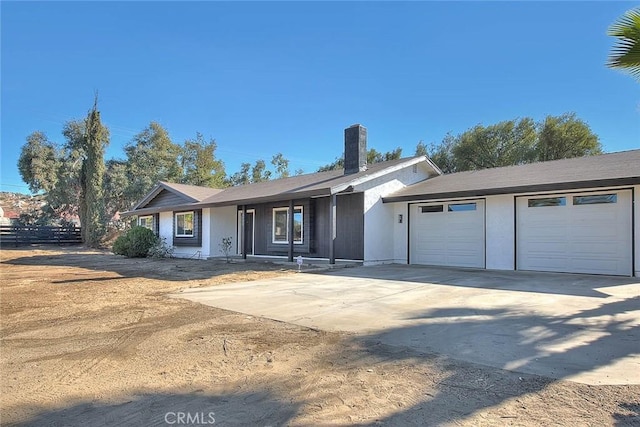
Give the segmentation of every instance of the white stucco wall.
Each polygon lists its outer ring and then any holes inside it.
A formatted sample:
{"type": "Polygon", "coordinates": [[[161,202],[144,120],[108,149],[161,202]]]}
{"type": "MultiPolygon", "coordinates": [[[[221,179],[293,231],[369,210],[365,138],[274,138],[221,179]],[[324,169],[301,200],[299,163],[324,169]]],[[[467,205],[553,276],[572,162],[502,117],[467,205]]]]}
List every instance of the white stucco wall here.
{"type": "Polygon", "coordinates": [[[165,239],[167,245],[171,246],[173,237],[173,212],[159,212],[159,236],[165,239]]]}
{"type": "Polygon", "coordinates": [[[428,178],[428,168],[422,164],[418,164],[414,172],[413,166],[409,166],[384,176],[355,187],[357,190],[364,191],[364,265],[398,262],[395,257],[395,250],[396,244],[394,240],[398,231],[395,226],[398,221],[393,204],[385,204],[381,201],[383,197],[407,186],[424,180],[428,178]]]}
{"type": "Polygon", "coordinates": [[[209,251],[210,257],[222,257],[224,256],[220,249],[220,245],[223,238],[230,237],[232,238],[232,243],[231,254],[236,255],[237,233],[237,206],[229,206],[227,207],[211,208],[211,215],[210,242],[209,251]]]}
{"type": "Polygon", "coordinates": [[[486,250],[486,269],[509,270],[513,270],[515,253],[514,242],[515,225],[514,224],[514,195],[498,195],[496,196],[487,196],[485,204],[486,209],[485,216],[486,250]]]}
{"type": "MultiPolygon", "coordinates": [[[[180,258],[188,258],[201,259],[209,256],[208,245],[206,251],[203,250],[206,236],[209,234],[210,216],[210,209],[203,209],[202,225],[203,239],[202,237],[203,247],[185,247],[181,246],[172,248],[174,249],[173,256],[180,258]]],[[[165,239],[167,245],[171,246],[173,242],[173,212],[169,211],[170,212],[160,212],[159,217],[159,233],[160,237],[165,239]]]]}
{"type": "Polygon", "coordinates": [[[408,211],[408,203],[393,203],[394,209],[394,235],[393,239],[394,245],[393,263],[407,264],[408,260],[407,258],[408,254],[408,226],[409,222],[408,211]],[[399,215],[402,215],[402,223],[399,223],[399,215]]]}

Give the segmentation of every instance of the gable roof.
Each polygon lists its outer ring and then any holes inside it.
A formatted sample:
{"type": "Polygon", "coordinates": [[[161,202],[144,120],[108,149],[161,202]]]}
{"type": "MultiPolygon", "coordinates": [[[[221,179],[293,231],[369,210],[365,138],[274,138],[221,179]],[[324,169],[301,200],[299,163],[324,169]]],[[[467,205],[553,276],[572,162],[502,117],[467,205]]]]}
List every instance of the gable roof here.
{"type": "MultiPolygon", "coordinates": [[[[211,206],[219,206],[256,203],[312,197],[327,196],[345,191],[352,191],[355,186],[411,165],[427,161],[425,155],[416,157],[393,160],[369,165],[367,170],[353,174],[345,175],[343,169],[339,169],[323,172],[302,175],[227,188],[222,192],[203,200],[200,204],[211,206]]],[[[432,168],[434,174],[441,173],[438,169],[432,168]]]]}
{"type": "Polygon", "coordinates": [[[383,198],[384,203],[403,201],[430,200],[446,198],[483,196],[490,195],[589,188],[624,185],[640,184],[640,149],[621,152],[520,165],[463,172],[442,175],[407,187],[383,198]]]}
{"type": "Polygon", "coordinates": [[[224,190],[219,189],[183,184],[170,183],[161,181],[137,204],[136,204],[132,210],[138,210],[142,209],[146,206],[159,194],[164,190],[176,195],[186,203],[195,203],[203,200],[224,190]]]}
{"type": "Polygon", "coordinates": [[[356,186],[406,167],[421,163],[426,165],[434,176],[442,173],[438,167],[426,156],[398,159],[369,165],[367,170],[345,176],[343,169],[294,176],[222,189],[215,189],[166,183],[162,182],[144,199],[130,211],[121,214],[125,216],[156,212],[169,210],[238,205],[326,196],[342,192],[356,190],[356,186]],[[177,192],[190,198],[184,198],[185,203],[179,205],[145,209],[146,205],[158,194],[157,188],[177,192]],[[195,200],[196,196],[200,196],[200,200],[195,200]],[[206,190],[211,193],[206,195],[206,190]],[[200,194],[198,189],[203,190],[200,194]]]}

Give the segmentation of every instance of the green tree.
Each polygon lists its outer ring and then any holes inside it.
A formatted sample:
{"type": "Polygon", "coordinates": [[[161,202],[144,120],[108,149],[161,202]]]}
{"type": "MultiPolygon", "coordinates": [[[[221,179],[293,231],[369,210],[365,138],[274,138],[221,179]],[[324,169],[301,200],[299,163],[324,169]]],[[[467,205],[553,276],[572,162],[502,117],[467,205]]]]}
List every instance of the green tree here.
{"type": "Polygon", "coordinates": [[[536,147],[536,160],[543,161],[600,154],[602,153],[602,149],[598,136],[594,134],[586,123],[576,117],[575,113],[566,113],[560,116],[547,116],[540,126],[540,130],[536,147]]]}
{"type": "Polygon", "coordinates": [[[182,149],[179,145],[173,143],[166,129],[156,122],[152,122],[143,131],[138,134],[123,148],[126,155],[127,173],[129,184],[125,193],[129,207],[146,195],[158,181],[180,182],[183,176],[183,172],[179,162],[182,149]]]}
{"type": "Polygon", "coordinates": [[[456,160],[453,153],[453,149],[457,141],[457,139],[451,133],[447,133],[440,144],[430,144],[428,155],[433,162],[440,168],[443,173],[452,173],[457,171],[456,160]]]}
{"type": "Polygon", "coordinates": [[[452,153],[455,160],[456,170],[460,171],[467,170],[490,168],[532,162],[535,158],[535,147],[537,135],[535,122],[529,118],[505,121],[486,127],[478,125],[459,136],[452,148],[452,153]]]}
{"type": "Polygon", "coordinates": [[[616,45],[612,48],[607,65],[611,68],[619,69],[627,72],[640,81],[640,8],[636,8],[628,11],[613,24],[610,26],[607,35],[618,38],[616,45]]]}
{"type": "Polygon", "coordinates": [[[48,192],[55,188],[58,180],[57,175],[60,159],[58,154],[56,145],[48,139],[43,132],[37,131],[30,134],[27,138],[27,143],[22,147],[20,156],[18,162],[18,170],[24,182],[27,183],[31,192],[36,193],[40,191],[48,192]]]}
{"type": "Polygon", "coordinates": [[[83,142],[85,131],[85,122],[82,120],[73,120],[65,123],[62,133],[65,138],[65,142],[59,151],[59,161],[57,169],[57,185],[49,191],[46,196],[47,202],[52,209],[60,215],[71,216],[79,215],[80,196],[82,191],[81,179],[81,170],[86,153],[83,146],[83,142]]]}
{"type": "Polygon", "coordinates": [[[125,211],[131,208],[127,200],[126,192],[129,182],[127,175],[127,166],[126,162],[122,160],[111,159],[106,162],[106,167],[104,181],[104,188],[105,210],[109,218],[113,218],[117,212],[125,211]]]}
{"type": "Polygon", "coordinates": [[[426,144],[425,144],[421,139],[416,146],[415,152],[415,156],[428,156],[428,149],[426,144]]]}
{"type": "Polygon", "coordinates": [[[186,140],[183,147],[181,159],[184,172],[184,177],[183,182],[188,184],[216,188],[223,188],[226,184],[226,175],[223,161],[216,158],[215,153],[217,146],[216,142],[212,139],[206,143],[202,134],[197,133],[195,140],[186,140]]]}
{"type": "MultiPolygon", "coordinates": [[[[401,158],[402,154],[402,148],[399,147],[395,149],[384,153],[380,152],[373,148],[369,149],[367,152],[367,164],[373,164],[382,162],[401,158]]],[[[337,157],[332,163],[322,166],[318,170],[318,172],[324,172],[332,170],[340,169],[344,168],[344,155],[341,157],[337,157]]]]}
{"type": "Polygon", "coordinates": [[[266,181],[270,180],[271,175],[270,171],[266,170],[266,164],[264,160],[261,159],[256,161],[251,171],[251,182],[254,183],[266,181]]]}
{"type": "Polygon", "coordinates": [[[97,95],[85,121],[85,131],[83,141],[83,147],[85,154],[80,172],[81,191],[79,208],[80,218],[84,243],[90,247],[98,247],[105,232],[105,209],[103,187],[103,182],[105,170],[104,151],[109,142],[109,130],[102,124],[97,105],[97,95]]]}
{"type": "Polygon", "coordinates": [[[344,157],[337,157],[332,163],[325,165],[321,166],[317,171],[320,172],[324,172],[339,169],[343,169],[344,167],[344,157]]]}
{"type": "Polygon", "coordinates": [[[251,164],[246,162],[241,164],[240,170],[229,177],[226,183],[231,186],[236,186],[249,184],[251,181],[250,174],[251,164]]]}
{"type": "Polygon", "coordinates": [[[272,157],[271,163],[275,168],[277,175],[278,173],[278,178],[285,178],[290,175],[289,168],[289,161],[284,157],[282,153],[278,153],[272,157]]]}

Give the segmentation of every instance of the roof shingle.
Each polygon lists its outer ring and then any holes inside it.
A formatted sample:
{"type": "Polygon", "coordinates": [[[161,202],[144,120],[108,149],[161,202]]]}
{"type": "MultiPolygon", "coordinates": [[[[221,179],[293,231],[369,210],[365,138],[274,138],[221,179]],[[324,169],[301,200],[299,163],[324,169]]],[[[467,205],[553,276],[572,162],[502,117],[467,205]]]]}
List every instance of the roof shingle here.
{"type": "Polygon", "coordinates": [[[640,149],[593,156],[566,159],[513,166],[485,169],[441,175],[407,187],[383,198],[384,203],[417,200],[431,200],[443,198],[483,196],[487,195],[561,190],[619,185],[640,184],[640,149]]]}

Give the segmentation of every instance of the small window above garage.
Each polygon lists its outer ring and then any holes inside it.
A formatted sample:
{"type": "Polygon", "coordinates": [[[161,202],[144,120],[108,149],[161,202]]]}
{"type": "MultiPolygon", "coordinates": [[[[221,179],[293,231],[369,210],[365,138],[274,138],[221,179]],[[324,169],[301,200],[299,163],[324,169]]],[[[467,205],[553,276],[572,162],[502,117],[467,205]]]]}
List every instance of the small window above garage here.
{"type": "Polygon", "coordinates": [[[617,203],[617,194],[599,194],[597,195],[593,195],[577,196],[573,197],[573,205],[583,205],[600,204],[617,203]]]}
{"type": "Polygon", "coordinates": [[[528,207],[547,207],[562,206],[566,206],[566,197],[548,197],[545,198],[528,199],[528,207]]]}
{"type": "Polygon", "coordinates": [[[476,203],[460,203],[458,204],[449,204],[448,207],[448,212],[458,212],[469,211],[473,211],[477,210],[476,203]]]}
{"type": "Polygon", "coordinates": [[[420,212],[423,213],[430,213],[443,212],[444,210],[444,205],[433,205],[431,206],[421,206],[420,208],[420,212]]]}

